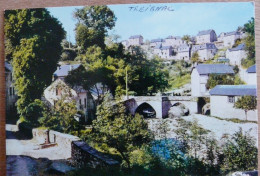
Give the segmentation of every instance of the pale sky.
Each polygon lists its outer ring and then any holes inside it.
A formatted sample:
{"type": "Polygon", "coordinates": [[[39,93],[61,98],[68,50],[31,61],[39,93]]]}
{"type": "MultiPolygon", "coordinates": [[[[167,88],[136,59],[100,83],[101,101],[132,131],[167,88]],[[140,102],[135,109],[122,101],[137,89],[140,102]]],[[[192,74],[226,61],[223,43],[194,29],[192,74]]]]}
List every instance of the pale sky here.
{"type": "MultiPolygon", "coordinates": [[[[109,8],[114,11],[115,15],[117,18],[116,24],[113,30],[108,32],[111,33],[117,34],[121,37],[120,40],[128,39],[132,35],[142,35],[145,41],[147,39],[164,38],[170,35],[176,36],[191,35],[196,35],[201,30],[213,29],[216,31],[217,35],[222,32],[228,32],[236,30],[238,26],[242,26],[254,16],[254,5],[250,2],[238,2],[234,3],[180,3],[148,4],[138,4],[116,5],[109,5],[109,8]],[[166,7],[170,10],[162,11],[152,11],[153,7],[166,7]],[[146,9],[145,12],[134,11],[132,7],[137,7],[137,9],[146,9]]],[[[52,15],[60,21],[67,32],[67,39],[74,43],[75,43],[75,32],[74,32],[76,21],[73,17],[73,13],[76,8],[82,8],[80,7],[61,7],[57,8],[48,8],[52,15]]]]}

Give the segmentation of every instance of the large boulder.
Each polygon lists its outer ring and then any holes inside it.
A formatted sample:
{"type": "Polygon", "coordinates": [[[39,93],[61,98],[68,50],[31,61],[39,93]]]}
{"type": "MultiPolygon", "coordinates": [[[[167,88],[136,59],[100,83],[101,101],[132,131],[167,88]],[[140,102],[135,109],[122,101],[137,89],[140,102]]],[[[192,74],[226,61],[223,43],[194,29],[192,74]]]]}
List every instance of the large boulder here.
{"type": "Polygon", "coordinates": [[[168,113],[169,117],[170,118],[174,118],[184,116],[189,114],[189,112],[188,107],[187,109],[184,105],[180,104],[176,106],[172,106],[170,109],[168,113]]]}
{"type": "Polygon", "coordinates": [[[258,171],[246,171],[242,172],[238,171],[239,172],[232,173],[232,175],[230,176],[258,176],[258,171]]]}

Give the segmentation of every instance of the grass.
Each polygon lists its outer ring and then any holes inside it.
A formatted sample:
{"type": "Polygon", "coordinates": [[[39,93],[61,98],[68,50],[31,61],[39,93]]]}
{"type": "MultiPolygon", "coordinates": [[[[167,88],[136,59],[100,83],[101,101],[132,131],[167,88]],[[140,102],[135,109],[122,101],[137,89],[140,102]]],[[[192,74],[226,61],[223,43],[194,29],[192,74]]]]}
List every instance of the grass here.
{"type": "Polygon", "coordinates": [[[177,76],[175,77],[171,80],[170,81],[171,89],[175,88],[179,88],[185,85],[185,84],[189,84],[191,80],[191,77],[189,73],[187,74],[186,74],[182,76],[177,76]]]}
{"type": "Polygon", "coordinates": [[[222,120],[227,121],[235,123],[256,123],[257,125],[257,122],[255,121],[243,120],[235,118],[227,119],[222,118],[214,116],[209,116],[220,120],[222,120]]]}

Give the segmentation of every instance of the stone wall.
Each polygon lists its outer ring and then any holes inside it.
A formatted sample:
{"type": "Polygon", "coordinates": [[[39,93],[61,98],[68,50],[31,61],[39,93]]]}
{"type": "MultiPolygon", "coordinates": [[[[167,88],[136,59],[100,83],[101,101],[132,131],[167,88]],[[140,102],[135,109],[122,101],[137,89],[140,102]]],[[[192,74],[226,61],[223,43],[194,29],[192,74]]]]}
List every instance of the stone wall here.
{"type": "Polygon", "coordinates": [[[89,145],[82,141],[73,141],[71,144],[72,152],[72,156],[71,158],[72,164],[78,167],[90,167],[94,168],[101,167],[115,167],[119,166],[119,162],[110,158],[109,158],[102,153],[89,146],[89,145]]]}
{"type": "MultiPolygon", "coordinates": [[[[96,168],[97,167],[118,166],[119,162],[107,157],[107,156],[91,147],[83,141],[82,141],[77,137],[72,135],[61,133],[56,131],[50,130],[49,133],[49,138],[51,143],[57,143],[57,147],[58,147],[63,151],[65,158],[71,159],[72,164],[77,167],[82,167],[87,166],[96,168]]],[[[45,143],[46,135],[46,129],[33,129],[32,131],[33,135],[33,139],[37,141],[38,144],[42,144],[45,143]]]]}

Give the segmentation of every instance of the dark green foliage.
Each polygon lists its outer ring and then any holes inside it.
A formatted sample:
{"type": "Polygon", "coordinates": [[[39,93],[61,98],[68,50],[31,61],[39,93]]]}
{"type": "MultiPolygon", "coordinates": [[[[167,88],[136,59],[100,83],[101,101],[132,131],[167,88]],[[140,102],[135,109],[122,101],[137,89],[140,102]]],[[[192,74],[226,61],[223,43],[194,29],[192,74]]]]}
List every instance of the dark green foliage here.
{"type": "Polygon", "coordinates": [[[244,31],[246,32],[248,36],[244,39],[245,45],[246,45],[245,49],[247,52],[247,58],[243,59],[241,63],[243,67],[247,68],[255,64],[255,39],[254,22],[255,24],[254,18],[250,18],[252,19],[248,21],[249,22],[245,24],[243,30],[244,31]]]}
{"type": "Polygon", "coordinates": [[[242,109],[245,111],[246,119],[247,121],[247,112],[250,110],[255,110],[257,105],[257,101],[255,96],[243,96],[237,100],[234,105],[235,108],[242,109]]]}
{"type": "Polygon", "coordinates": [[[77,45],[85,49],[91,46],[96,45],[102,48],[103,50],[105,47],[105,36],[107,35],[107,31],[112,29],[115,25],[116,18],[113,12],[106,6],[86,6],[86,7],[79,9],[78,8],[74,14],[74,17],[79,21],[76,25],[76,37],[77,45]]]}
{"type": "Polygon", "coordinates": [[[149,133],[147,124],[141,116],[137,115],[135,116],[127,115],[124,106],[120,103],[115,104],[109,97],[109,95],[107,94],[102,104],[98,106],[97,113],[97,118],[93,122],[93,137],[94,141],[101,144],[105,144],[110,147],[115,149],[121,156],[127,167],[130,168],[130,160],[129,162],[130,153],[136,149],[149,142],[151,138],[149,133]]]}
{"type": "Polygon", "coordinates": [[[39,124],[38,119],[42,117],[43,116],[43,112],[45,107],[44,103],[40,100],[39,99],[35,99],[33,103],[31,103],[26,107],[25,108],[24,116],[26,121],[30,122],[31,123],[33,127],[35,127],[39,126],[39,124]]]}
{"type": "Polygon", "coordinates": [[[207,89],[211,89],[215,87],[217,85],[234,85],[234,78],[236,78],[232,75],[223,75],[215,74],[211,74],[209,77],[208,81],[207,82],[206,87],[207,89]]]}
{"type": "Polygon", "coordinates": [[[25,10],[13,10],[5,12],[5,25],[6,47],[6,58],[11,61],[14,73],[15,86],[18,96],[17,108],[19,114],[27,119],[31,117],[26,117],[26,108],[37,99],[41,98],[44,88],[51,83],[53,72],[56,70],[58,61],[62,50],[60,43],[64,37],[65,33],[61,25],[56,18],[52,17],[47,9],[27,9],[25,10]]]}
{"type": "Polygon", "coordinates": [[[243,133],[241,128],[230,138],[229,138],[225,145],[223,147],[224,162],[221,168],[225,171],[235,171],[240,170],[244,171],[253,170],[257,169],[257,163],[258,157],[257,159],[258,154],[257,149],[255,145],[255,140],[250,136],[248,132],[243,133]]]}

